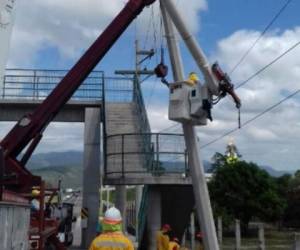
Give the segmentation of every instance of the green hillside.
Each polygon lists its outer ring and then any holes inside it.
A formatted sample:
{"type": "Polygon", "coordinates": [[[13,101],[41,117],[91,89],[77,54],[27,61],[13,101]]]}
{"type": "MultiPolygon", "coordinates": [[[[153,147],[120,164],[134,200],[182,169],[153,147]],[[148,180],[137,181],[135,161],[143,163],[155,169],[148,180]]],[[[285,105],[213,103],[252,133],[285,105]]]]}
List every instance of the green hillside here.
{"type": "Polygon", "coordinates": [[[82,168],[79,166],[51,166],[53,167],[49,167],[38,169],[31,170],[34,175],[42,176],[42,177],[46,182],[48,184],[51,186],[57,186],[58,180],[62,180],[62,187],[65,188],[78,188],[82,186],[82,168]]]}

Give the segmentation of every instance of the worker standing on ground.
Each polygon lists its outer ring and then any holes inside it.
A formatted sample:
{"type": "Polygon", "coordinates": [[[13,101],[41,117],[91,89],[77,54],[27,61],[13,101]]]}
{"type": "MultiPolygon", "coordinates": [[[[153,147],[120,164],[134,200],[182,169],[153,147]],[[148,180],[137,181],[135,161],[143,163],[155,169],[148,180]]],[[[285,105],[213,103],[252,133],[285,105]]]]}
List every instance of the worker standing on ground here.
{"type": "Polygon", "coordinates": [[[102,222],[102,233],[94,239],[89,249],[90,250],[134,250],[134,247],[132,243],[122,232],[122,219],[120,211],[114,207],[110,207],[105,213],[104,218],[102,222]]]}
{"type": "Polygon", "coordinates": [[[196,235],[196,239],[198,240],[198,244],[197,245],[196,250],[204,250],[203,241],[202,243],[203,239],[203,235],[202,232],[198,232],[196,235]]]}
{"type": "Polygon", "coordinates": [[[171,228],[169,224],[164,224],[161,230],[157,232],[156,239],[157,246],[157,250],[169,250],[169,243],[170,241],[169,234],[171,230],[171,228]]]}
{"type": "Polygon", "coordinates": [[[180,250],[179,239],[175,237],[169,242],[169,246],[168,250],[180,250]]]}

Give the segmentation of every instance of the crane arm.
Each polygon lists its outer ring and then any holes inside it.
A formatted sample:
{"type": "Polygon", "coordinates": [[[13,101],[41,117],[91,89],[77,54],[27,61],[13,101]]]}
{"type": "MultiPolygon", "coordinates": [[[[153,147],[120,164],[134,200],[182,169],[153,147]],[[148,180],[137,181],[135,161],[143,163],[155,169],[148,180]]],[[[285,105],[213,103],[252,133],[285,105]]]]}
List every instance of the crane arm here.
{"type": "Polygon", "coordinates": [[[101,60],[130,24],[142,11],[145,6],[152,4],[156,0],[129,0],[123,9],[92,45],[72,68],[51,93],[33,113],[28,114],[21,118],[1,142],[0,145],[3,149],[6,169],[18,172],[18,167],[20,173],[26,175],[27,171],[24,170],[24,167],[16,158],[24,148],[26,148],[32,141],[35,143],[39,140],[36,140],[43,132],[49,123],[53,120],[56,115],[68,101],[84,80],[94,68],[101,60]]]}

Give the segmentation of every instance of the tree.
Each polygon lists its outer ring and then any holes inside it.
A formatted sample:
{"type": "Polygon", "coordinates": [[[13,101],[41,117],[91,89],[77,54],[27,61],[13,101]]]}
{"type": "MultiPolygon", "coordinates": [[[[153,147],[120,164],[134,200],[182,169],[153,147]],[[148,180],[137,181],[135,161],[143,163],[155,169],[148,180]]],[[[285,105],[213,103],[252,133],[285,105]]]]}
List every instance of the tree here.
{"type": "MultiPolygon", "coordinates": [[[[213,178],[209,183],[209,188],[214,210],[218,215],[224,215],[240,219],[244,231],[247,231],[250,220],[254,218],[258,218],[264,221],[273,221],[278,219],[282,214],[286,203],[278,194],[278,189],[274,178],[270,176],[267,172],[259,168],[256,164],[243,161],[239,161],[229,164],[225,161],[222,165],[217,166],[215,169],[213,178]]],[[[218,155],[219,160],[223,158],[218,155]]]]}

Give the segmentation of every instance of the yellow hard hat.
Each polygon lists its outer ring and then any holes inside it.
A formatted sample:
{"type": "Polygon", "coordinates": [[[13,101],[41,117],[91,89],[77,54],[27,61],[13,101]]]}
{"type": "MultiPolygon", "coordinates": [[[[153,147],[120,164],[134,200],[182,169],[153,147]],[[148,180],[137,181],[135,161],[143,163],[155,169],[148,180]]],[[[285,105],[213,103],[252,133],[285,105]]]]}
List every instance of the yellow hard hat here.
{"type": "Polygon", "coordinates": [[[189,76],[188,80],[194,82],[195,84],[198,80],[199,82],[199,79],[196,73],[195,72],[191,72],[189,75],[189,76]]]}
{"type": "Polygon", "coordinates": [[[32,195],[34,196],[38,196],[40,193],[40,191],[36,189],[32,190],[32,195]]]}

